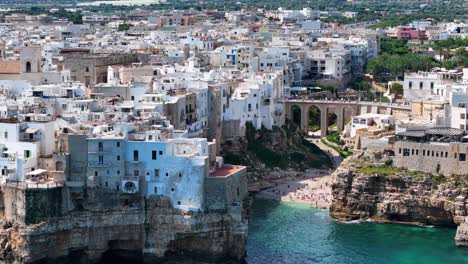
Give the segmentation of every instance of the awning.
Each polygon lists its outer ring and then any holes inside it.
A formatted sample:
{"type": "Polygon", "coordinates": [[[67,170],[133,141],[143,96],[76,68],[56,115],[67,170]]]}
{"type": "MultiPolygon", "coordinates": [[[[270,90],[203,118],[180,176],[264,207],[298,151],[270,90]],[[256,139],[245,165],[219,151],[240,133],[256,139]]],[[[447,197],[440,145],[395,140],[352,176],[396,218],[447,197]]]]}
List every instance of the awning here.
{"type": "Polygon", "coordinates": [[[26,173],[26,175],[30,175],[35,176],[45,172],[47,172],[47,170],[41,169],[37,169],[28,173],[26,173]]]}
{"type": "Polygon", "coordinates": [[[28,128],[24,131],[26,132],[24,133],[33,134],[39,130],[38,128],[28,128]]]}

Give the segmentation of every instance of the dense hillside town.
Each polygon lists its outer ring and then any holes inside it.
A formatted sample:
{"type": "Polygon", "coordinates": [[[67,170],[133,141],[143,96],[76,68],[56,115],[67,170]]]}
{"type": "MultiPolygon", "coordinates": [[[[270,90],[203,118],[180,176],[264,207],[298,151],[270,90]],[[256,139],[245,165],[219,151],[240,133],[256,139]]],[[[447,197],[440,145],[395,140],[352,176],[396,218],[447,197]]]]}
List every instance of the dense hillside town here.
{"type": "MultiPolygon", "coordinates": [[[[240,261],[244,259],[250,189],[262,179],[262,188],[277,185],[288,165],[314,155],[301,154],[308,151],[323,159],[316,162],[316,168],[338,167],[342,158],[363,151],[376,151],[392,157],[392,165],[398,169],[450,176],[466,174],[468,143],[468,25],[465,20],[439,21],[431,17],[419,18],[401,25],[382,24],[376,21],[360,21],[360,11],[303,9],[247,9],[223,11],[214,9],[152,10],[141,7],[122,12],[102,12],[78,6],[68,8],[14,9],[0,14],[0,209],[4,228],[0,233],[0,259],[11,264],[65,258],[84,252],[90,262],[96,262],[109,250],[131,250],[145,253],[147,257],[160,259],[169,255],[200,255],[211,258],[240,261]],[[299,136],[294,143],[303,142],[307,147],[282,156],[278,153],[291,147],[292,129],[299,136]],[[275,181],[257,175],[275,169],[275,181]],[[262,165],[255,169],[248,160],[255,155],[262,165]],[[259,143],[269,137],[268,146],[259,150],[259,143]],[[240,153],[240,143],[250,145],[240,153]],[[261,167],[281,162],[282,166],[261,167]]],[[[468,231],[458,244],[468,245],[468,231]]],[[[468,218],[466,206],[457,216],[468,218]]],[[[313,203],[311,196],[304,195],[301,199],[313,203]]],[[[457,219],[457,224],[463,223],[468,227],[468,220],[457,219]]],[[[468,205],[466,193],[462,203],[468,205]]]]}

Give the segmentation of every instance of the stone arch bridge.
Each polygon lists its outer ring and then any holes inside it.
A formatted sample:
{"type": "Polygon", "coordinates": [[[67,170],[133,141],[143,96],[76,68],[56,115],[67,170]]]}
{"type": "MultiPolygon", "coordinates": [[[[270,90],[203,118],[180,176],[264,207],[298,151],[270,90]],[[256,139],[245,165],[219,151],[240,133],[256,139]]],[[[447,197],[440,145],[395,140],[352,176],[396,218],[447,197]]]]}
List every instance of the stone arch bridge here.
{"type": "Polygon", "coordinates": [[[315,107],[320,110],[320,123],[321,135],[322,137],[326,136],[328,131],[329,115],[331,113],[336,115],[337,121],[337,127],[338,131],[343,131],[345,123],[345,118],[349,118],[352,116],[368,113],[389,114],[395,114],[395,112],[408,115],[411,113],[412,109],[410,104],[387,103],[360,101],[350,101],[328,100],[287,99],[283,101],[285,105],[285,117],[291,121],[293,118],[293,108],[296,107],[300,110],[300,126],[303,131],[308,132],[309,128],[309,110],[311,107],[315,107]]]}

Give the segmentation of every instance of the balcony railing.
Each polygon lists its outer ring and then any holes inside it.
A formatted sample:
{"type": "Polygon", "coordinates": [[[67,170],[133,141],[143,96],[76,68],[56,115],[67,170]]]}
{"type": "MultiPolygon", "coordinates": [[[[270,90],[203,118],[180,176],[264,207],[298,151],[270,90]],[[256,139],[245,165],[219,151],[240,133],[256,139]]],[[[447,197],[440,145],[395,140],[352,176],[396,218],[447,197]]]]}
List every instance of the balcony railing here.
{"type": "Polygon", "coordinates": [[[139,181],[139,180],[141,176],[129,175],[125,175],[127,176],[123,176],[123,180],[132,181],[139,181]]]}
{"type": "Polygon", "coordinates": [[[107,161],[100,162],[98,161],[89,161],[88,163],[88,167],[107,167],[111,166],[111,162],[107,161]]]}

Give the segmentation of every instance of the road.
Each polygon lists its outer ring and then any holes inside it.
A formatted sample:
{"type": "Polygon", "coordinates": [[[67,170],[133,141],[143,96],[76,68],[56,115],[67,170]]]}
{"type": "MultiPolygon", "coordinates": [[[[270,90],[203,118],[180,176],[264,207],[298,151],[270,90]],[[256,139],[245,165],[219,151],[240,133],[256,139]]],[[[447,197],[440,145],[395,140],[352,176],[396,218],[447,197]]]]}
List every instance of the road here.
{"type": "Polygon", "coordinates": [[[334,149],[329,147],[321,142],[320,134],[320,130],[316,132],[309,132],[309,135],[308,140],[313,143],[315,144],[326,153],[327,153],[332,160],[334,168],[338,168],[342,162],[343,161],[343,157],[335,150],[334,149]]]}

